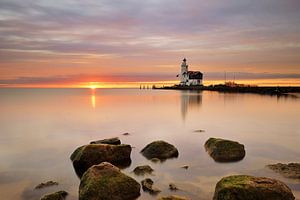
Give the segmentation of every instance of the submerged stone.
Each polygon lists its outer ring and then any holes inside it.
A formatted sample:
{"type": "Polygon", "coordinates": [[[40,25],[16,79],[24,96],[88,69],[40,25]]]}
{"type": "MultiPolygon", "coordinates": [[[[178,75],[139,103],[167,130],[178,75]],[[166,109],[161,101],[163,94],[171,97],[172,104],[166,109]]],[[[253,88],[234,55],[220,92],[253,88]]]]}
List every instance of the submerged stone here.
{"type": "Polygon", "coordinates": [[[41,189],[46,187],[58,185],[58,182],[52,181],[46,181],[48,182],[38,184],[35,188],[36,189],[41,189]]]}
{"type": "Polygon", "coordinates": [[[148,165],[144,165],[140,166],[137,166],[133,171],[136,175],[140,175],[151,174],[154,170],[148,165]]]}
{"type": "Polygon", "coordinates": [[[178,190],[177,186],[175,184],[171,183],[169,185],[169,189],[173,191],[174,191],[178,190]]]}
{"type": "Polygon", "coordinates": [[[137,198],[140,194],[140,185],[137,181],[130,177],[122,173],[118,167],[106,162],[101,163],[101,164],[90,167],[82,176],[79,188],[79,200],[133,200],[137,198]]]}
{"type": "Polygon", "coordinates": [[[169,158],[178,157],[178,153],[179,155],[177,148],[171,144],[168,143],[164,141],[154,141],[146,146],[146,147],[142,149],[141,153],[147,158],[150,159],[157,158],[163,160],[169,158]]]}
{"type": "Polygon", "coordinates": [[[66,191],[60,191],[50,194],[48,194],[42,197],[41,200],[65,200],[65,199],[68,194],[66,191]]]}
{"type": "Polygon", "coordinates": [[[275,164],[267,165],[268,167],[274,171],[283,175],[284,177],[289,178],[296,179],[300,179],[300,163],[292,163],[286,164],[279,163],[275,164]]]}
{"type": "Polygon", "coordinates": [[[188,165],[185,165],[180,168],[187,169],[190,167],[188,165]]]}
{"type": "Polygon", "coordinates": [[[288,186],[281,182],[277,180],[263,177],[258,177],[243,175],[237,175],[233,176],[230,176],[223,178],[218,182],[216,186],[214,195],[213,200],[294,200],[295,198],[292,193],[288,186]]]}
{"type": "Polygon", "coordinates": [[[237,142],[218,138],[210,138],[206,141],[205,146],[206,150],[212,158],[216,161],[220,162],[224,162],[237,161],[243,159],[245,156],[245,152],[244,145],[237,142]]]}
{"type": "Polygon", "coordinates": [[[116,145],[120,145],[121,143],[120,139],[117,137],[113,137],[115,138],[111,138],[100,140],[90,142],[90,144],[107,144],[116,145]]]}
{"type": "Polygon", "coordinates": [[[98,144],[97,144],[89,144],[91,145],[86,145],[78,148],[73,152],[71,156],[71,160],[73,161],[73,165],[78,176],[81,177],[84,172],[91,166],[99,164],[103,162],[109,162],[116,165],[120,167],[123,166],[129,166],[131,162],[130,156],[131,152],[131,147],[132,146],[123,144],[121,145],[98,144]]]}
{"type": "Polygon", "coordinates": [[[169,196],[161,197],[157,200],[191,200],[185,197],[174,195],[169,196]]]}
{"type": "Polygon", "coordinates": [[[141,182],[143,190],[149,192],[151,194],[155,195],[159,193],[160,192],[162,191],[157,188],[153,187],[154,182],[153,181],[152,179],[148,178],[145,179],[141,181],[141,182]]]}
{"type": "Polygon", "coordinates": [[[157,158],[152,158],[151,161],[155,163],[161,162],[161,160],[157,158]]]}

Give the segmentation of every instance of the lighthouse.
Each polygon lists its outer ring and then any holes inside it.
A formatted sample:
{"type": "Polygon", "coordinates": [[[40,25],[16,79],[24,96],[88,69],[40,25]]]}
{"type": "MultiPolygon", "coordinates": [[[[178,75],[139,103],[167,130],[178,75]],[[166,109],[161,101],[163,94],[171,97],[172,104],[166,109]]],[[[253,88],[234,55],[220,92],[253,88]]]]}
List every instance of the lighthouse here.
{"type": "Polygon", "coordinates": [[[188,66],[186,62],[186,58],[184,58],[181,65],[180,80],[180,85],[187,85],[188,81],[188,66]]]}
{"type": "Polygon", "coordinates": [[[188,67],[186,58],[184,58],[181,65],[181,68],[179,76],[180,80],[180,85],[185,86],[191,86],[202,85],[203,74],[199,71],[188,71],[188,67]]]}

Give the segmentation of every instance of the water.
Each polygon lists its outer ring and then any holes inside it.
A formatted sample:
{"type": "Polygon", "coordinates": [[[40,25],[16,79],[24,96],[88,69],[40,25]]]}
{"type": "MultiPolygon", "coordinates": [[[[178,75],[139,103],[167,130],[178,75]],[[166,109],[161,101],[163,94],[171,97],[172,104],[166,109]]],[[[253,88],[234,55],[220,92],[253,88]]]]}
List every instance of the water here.
{"type": "Polygon", "coordinates": [[[0,193],[0,198],[4,200],[28,200],[39,199],[43,194],[63,189],[70,193],[68,200],[77,200],[79,180],[75,174],[69,156],[77,147],[94,140],[118,136],[123,142],[134,146],[131,156],[133,164],[122,171],[140,181],[144,178],[135,176],[132,172],[135,166],[143,164],[150,164],[155,170],[153,178],[156,186],[163,191],[157,196],[152,196],[142,191],[139,199],[155,199],[159,196],[174,194],[185,196],[194,199],[207,200],[212,198],[215,185],[221,177],[233,174],[245,174],[271,177],[276,178],[286,183],[292,190],[297,199],[300,199],[300,181],[284,178],[264,167],[268,164],[280,162],[300,162],[300,122],[299,118],[300,110],[300,98],[267,96],[252,94],[226,94],[214,92],[198,92],[122,89],[0,89],[0,193]],[[227,163],[216,163],[205,151],[203,146],[208,137],[218,137],[236,140],[246,145],[246,156],[241,162],[227,163]],[[175,145],[179,151],[179,157],[160,163],[151,163],[138,152],[147,144],[159,138],[175,145]],[[38,184],[48,180],[58,181],[61,185],[39,190],[32,189],[38,184]],[[174,192],[168,190],[168,183],[175,183],[181,190],[174,192]],[[189,165],[189,170],[181,169],[182,165],[189,165]],[[126,132],[130,132],[130,136],[122,136],[126,132]],[[200,129],[206,132],[194,132],[200,129]]]}

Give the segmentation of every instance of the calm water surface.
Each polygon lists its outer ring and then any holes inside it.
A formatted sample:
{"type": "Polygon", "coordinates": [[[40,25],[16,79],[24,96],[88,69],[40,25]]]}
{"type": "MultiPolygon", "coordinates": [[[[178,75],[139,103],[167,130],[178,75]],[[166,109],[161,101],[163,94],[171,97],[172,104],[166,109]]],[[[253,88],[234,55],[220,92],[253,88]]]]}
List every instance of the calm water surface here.
{"type": "Polygon", "coordinates": [[[73,169],[69,156],[77,147],[94,140],[118,136],[123,142],[134,146],[131,156],[132,164],[123,171],[139,181],[144,178],[135,176],[132,172],[135,166],[143,164],[150,164],[155,171],[152,177],[156,186],[163,191],[157,196],[152,196],[142,191],[139,199],[155,199],[162,195],[175,194],[189,197],[193,199],[207,200],[212,199],[215,185],[221,177],[233,174],[245,174],[271,177],[276,178],[286,183],[292,190],[297,199],[300,199],[300,182],[284,178],[266,168],[266,164],[281,162],[300,162],[300,98],[281,98],[251,94],[226,94],[214,92],[197,92],[121,89],[0,89],[0,199],[7,200],[32,200],[39,199],[43,194],[63,189],[69,192],[68,200],[77,200],[79,181],[73,169]],[[241,162],[227,163],[216,163],[207,154],[203,146],[208,137],[218,137],[236,140],[246,145],[246,156],[241,162]],[[143,157],[139,152],[147,144],[157,139],[167,141],[175,145],[179,151],[179,157],[160,163],[152,163],[143,157]],[[60,185],[37,191],[33,189],[36,185],[47,180],[59,181],[60,185]],[[168,183],[175,183],[181,190],[174,192],[168,190],[168,183]],[[182,165],[189,165],[189,170],[181,169],[182,165]],[[204,129],[204,133],[194,132],[199,129],[204,129]],[[130,136],[122,136],[126,132],[130,132],[130,136]]]}

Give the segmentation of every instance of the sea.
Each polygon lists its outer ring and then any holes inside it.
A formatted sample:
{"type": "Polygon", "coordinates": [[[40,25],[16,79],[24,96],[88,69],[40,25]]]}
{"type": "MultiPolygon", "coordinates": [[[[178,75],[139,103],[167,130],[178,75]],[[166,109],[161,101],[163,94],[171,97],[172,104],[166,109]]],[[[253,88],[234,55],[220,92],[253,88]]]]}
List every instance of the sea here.
{"type": "Polygon", "coordinates": [[[119,137],[123,144],[129,144],[133,147],[131,155],[132,162],[130,166],[121,171],[139,181],[149,176],[154,182],[154,186],[162,191],[158,195],[152,195],[141,190],[141,195],[138,199],[150,200],[169,195],[177,195],[199,200],[212,200],[216,183],[224,176],[242,174],[274,178],[286,183],[291,189],[296,199],[300,199],[300,181],[293,179],[288,179],[266,167],[267,164],[300,162],[300,94],[294,94],[283,96],[276,96],[253,94],[222,93],[210,91],[191,91],[136,89],[25,89],[1,88],[0,96],[0,200],[37,200],[46,194],[60,190],[64,190],[68,192],[67,200],[77,200],[80,181],[73,168],[70,156],[77,147],[87,144],[91,141],[114,137],[119,137]],[[209,156],[204,147],[204,143],[211,137],[227,139],[237,141],[245,145],[246,155],[243,160],[236,162],[222,163],[216,162],[209,156]],[[154,163],[146,159],[140,152],[146,145],[157,140],[163,140],[176,146],[179,152],[178,158],[169,159],[163,162],[154,163]],[[136,176],[132,171],[137,165],[150,165],[154,170],[153,174],[148,176],[136,176]],[[50,180],[57,181],[60,185],[39,189],[34,189],[36,185],[50,180]],[[172,192],[168,189],[171,182],[180,189],[172,192]],[[187,164],[188,169],[181,168],[187,164]]]}

